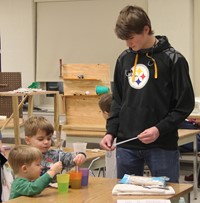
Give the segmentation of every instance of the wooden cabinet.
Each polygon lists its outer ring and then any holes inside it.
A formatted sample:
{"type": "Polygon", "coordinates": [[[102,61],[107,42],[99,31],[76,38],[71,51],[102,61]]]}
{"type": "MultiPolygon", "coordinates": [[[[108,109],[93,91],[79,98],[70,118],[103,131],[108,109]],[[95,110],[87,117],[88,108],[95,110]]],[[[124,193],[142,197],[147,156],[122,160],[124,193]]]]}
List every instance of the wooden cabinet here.
{"type": "Polygon", "coordinates": [[[110,88],[110,72],[109,65],[105,64],[67,64],[62,66],[62,76],[64,84],[64,98],[66,118],[66,124],[62,125],[62,130],[66,131],[67,136],[89,136],[94,137],[98,136],[102,137],[105,132],[105,120],[103,117],[98,105],[99,99],[101,95],[96,95],[96,86],[106,86],[110,88]]]}

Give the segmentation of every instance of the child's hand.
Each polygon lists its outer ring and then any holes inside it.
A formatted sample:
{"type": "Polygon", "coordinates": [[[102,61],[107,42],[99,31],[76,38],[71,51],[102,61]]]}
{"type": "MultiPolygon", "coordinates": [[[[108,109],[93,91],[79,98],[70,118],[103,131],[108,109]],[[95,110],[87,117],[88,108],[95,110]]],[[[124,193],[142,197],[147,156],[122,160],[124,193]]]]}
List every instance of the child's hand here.
{"type": "Polygon", "coordinates": [[[86,158],[83,154],[79,154],[72,160],[76,163],[75,164],[79,166],[85,162],[86,158]]]}
{"type": "Polygon", "coordinates": [[[61,172],[62,168],[62,163],[63,162],[59,161],[55,163],[51,166],[51,168],[50,169],[56,172],[56,174],[60,172],[61,172]]]}
{"type": "Polygon", "coordinates": [[[55,163],[51,166],[50,170],[47,171],[47,172],[52,178],[57,174],[61,172],[63,166],[62,165],[62,161],[61,163],[60,161],[55,163]]]}

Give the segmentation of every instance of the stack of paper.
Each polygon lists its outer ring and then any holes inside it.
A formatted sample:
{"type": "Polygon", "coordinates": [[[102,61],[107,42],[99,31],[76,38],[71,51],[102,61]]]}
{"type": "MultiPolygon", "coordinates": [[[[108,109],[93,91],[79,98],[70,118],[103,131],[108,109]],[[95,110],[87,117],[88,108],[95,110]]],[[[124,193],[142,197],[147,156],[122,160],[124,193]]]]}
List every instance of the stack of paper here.
{"type": "Polygon", "coordinates": [[[149,199],[135,200],[130,200],[126,199],[128,200],[117,200],[117,203],[171,203],[171,201],[170,200],[162,199],[149,199]]]}
{"type": "Polygon", "coordinates": [[[170,186],[166,186],[165,188],[155,187],[147,187],[141,186],[130,184],[116,184],[113,189],[112,192],[113,195],[146,195],[168,195],[175,194],[175,193],[174,189],[170,186]]]}

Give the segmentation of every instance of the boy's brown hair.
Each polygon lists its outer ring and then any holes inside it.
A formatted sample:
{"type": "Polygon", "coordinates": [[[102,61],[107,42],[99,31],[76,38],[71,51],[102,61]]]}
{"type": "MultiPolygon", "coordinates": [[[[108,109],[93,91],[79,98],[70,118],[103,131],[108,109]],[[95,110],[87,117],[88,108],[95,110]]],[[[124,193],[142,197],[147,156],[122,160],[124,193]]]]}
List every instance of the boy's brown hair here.
{"type": "Polygon", "coordinates": [[[149,35],[155,34],[154,33],[151,27],[151,22],[147,14],[141,7],[135,6],[127,6],[121,10],[116,23],[115,32],[118,38],[119,38],[123,40],[127,40],[131,38],[133,34],[140,34],[143,32],[144,28],[144,26],[148,26],[149,28],[149,35]]]}
{"type": "Polygon", "coordinates": [[[110,113],[111,104],[112,100],[112,94],[110,93],[109,93],[102,95],[100,98],[99,102],[99,106],[102,112],[105,112],[110,113]]]}
{"type": "Polygon", "coordinates": [[[10,165],[13,170],[14,174],[17,174],[22,166],[26,164],[27,165],[29,165],[35,161],[40,160],[42,160],[42,154],[40,150],[34,147],[25,145],[21,145],[14,147],[10,152],[8,157],[8,161],[10,165]]]}
{"type": "Polygon", "coordinates": [[[39,129],[40,130],[46,132],[47,135],[53,135],[54,131],[54,127],[53,126],[46,118],[40,116],[38,117],[34,116],[29,118],[25,121],[24,127],[25,131],[25,136],[31,137],[36,135],[39,129]]]}

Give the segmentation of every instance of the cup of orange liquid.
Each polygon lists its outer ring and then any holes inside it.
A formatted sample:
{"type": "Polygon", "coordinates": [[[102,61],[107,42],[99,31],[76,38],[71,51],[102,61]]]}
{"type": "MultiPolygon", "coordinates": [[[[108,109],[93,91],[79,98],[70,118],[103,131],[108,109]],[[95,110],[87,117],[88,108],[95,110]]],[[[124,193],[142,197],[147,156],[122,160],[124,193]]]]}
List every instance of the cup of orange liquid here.
{"type": "Polygon", "coordinates": [[[70,178],[70,185],[72,189],[80,189],[81,188],[82,176],[82,172],[80,171],[71,171],[69,172],[70,178]]]}

